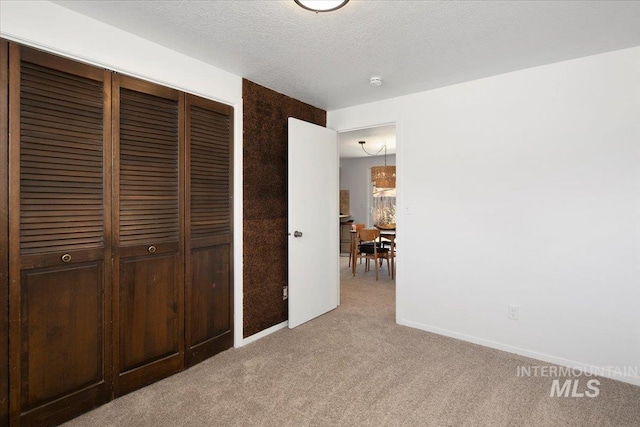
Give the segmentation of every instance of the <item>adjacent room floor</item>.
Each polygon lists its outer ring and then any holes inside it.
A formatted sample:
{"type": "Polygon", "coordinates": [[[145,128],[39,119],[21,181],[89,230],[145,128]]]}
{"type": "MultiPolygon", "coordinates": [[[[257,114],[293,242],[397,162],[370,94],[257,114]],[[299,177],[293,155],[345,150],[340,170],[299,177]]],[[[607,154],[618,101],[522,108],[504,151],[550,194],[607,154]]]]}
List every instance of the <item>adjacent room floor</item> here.
{"type": "Polygon", "coordinates": [[[598,397],[549,397],[553,378],[517,376],[518,367],[546,365],[541,362],[421,331],[395,324],[395,285],[383,269],[378,282],[361,268],[354,279],[346,265],[348,258],[342,258],[341,306],[334,311],[292,330],[284,329],[242,348],[229,350],[179,374],[118,399],[70,422],[68,426],[411,426],[476,425],[499,426],[514,425],[537,426],[565,425],[584,426],[640,426],[640,387],[601,378],[598,397]]]}

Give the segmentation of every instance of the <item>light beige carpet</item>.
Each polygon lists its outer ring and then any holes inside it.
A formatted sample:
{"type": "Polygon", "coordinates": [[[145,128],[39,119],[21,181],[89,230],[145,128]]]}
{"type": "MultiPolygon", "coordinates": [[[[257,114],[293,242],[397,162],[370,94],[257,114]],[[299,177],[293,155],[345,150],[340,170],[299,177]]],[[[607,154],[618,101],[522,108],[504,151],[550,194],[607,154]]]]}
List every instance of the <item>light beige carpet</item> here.
{"type": "Polygon", "coordinates": [[[68,426],[438,426],[640,426],[640,387],[601,378],[600,395],[593,398],[549,397],[552,379],[544,377],[517,377],[518,366],[546,365],[541,362],[409,328],[396,325],[394,311],[395,288],[383,269],[379,283],[372,280],[374,271],[364,274],[362,266],[354,279],[346,267],[347,258],[343,258],[341,307],[293,330],[282,330],[245,347],[226,351],[188,370],[125,396],[71,421],[68,426]]]}

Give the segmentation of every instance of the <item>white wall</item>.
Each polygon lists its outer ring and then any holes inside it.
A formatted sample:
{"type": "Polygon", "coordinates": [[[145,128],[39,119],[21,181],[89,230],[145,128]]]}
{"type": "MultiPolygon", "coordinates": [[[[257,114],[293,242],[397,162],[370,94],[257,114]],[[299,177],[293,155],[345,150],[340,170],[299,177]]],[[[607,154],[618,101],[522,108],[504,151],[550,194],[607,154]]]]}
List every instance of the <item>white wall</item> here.
{"type": "Polygon", "coordinates": [[[234,302],[235,346],[242,344],[242,180],[242,78],[100,22],[46,1],[4,1],[0,2],[0,36],[7,39],[118,72],[161,84],[234,106],[234,199],[234,302]]]}
{"type": "MultiPolygon", "coordinates": [[[[384,156],[374,156],[363,158],[346,158],[340,160],[340,190],[350,190],[350,200],[351,218],[356,223],[364,223],[368,226],[372,226],[368,208],[369,204],[368,200],[371,189],[370,179],[371,175],[370,170],[372,166],[377,166],[385,164],[384,156]]],[[[396,165],[396,155],[387,155],[386,162],[389,165],[396,165]]]]}
{"type": "MultiPolygon", "coordinates": [[[[397,285],[397,323],[585,370],[610,366],[640,368],[640,47],[515,72],[371,104],[328,112],[328,126],[340,131],[396,121],[397,127],[397,169],[399,251],[397,285]],[[520,305],[520,321],[507,319],[507,304],[520,305]]],[[[640,378],[629,369],[625,376],[609,375],[640,386],[640,378]]]]}

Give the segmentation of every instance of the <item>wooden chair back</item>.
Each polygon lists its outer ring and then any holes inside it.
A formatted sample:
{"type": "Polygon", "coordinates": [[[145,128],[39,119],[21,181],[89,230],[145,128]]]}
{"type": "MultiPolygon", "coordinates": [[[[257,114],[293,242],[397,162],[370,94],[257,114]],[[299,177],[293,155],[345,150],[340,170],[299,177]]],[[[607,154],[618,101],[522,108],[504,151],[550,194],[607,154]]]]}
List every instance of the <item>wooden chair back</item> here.
{"type": "Polygon", "coordinates": [[[358,235],[361,243],[362,242],[370,242],[378,240],[380,236],[380,230],[376,229],[368,229],[362,228],[364,229],[359,230],[358,235]]]}

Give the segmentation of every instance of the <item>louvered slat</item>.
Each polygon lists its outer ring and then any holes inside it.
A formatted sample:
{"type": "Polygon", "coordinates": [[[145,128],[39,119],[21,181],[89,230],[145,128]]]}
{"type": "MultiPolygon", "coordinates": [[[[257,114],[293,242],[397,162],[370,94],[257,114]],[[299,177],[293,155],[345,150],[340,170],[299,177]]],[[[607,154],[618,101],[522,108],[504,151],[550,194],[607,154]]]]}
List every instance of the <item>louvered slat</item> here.
{"type": "Polygon", "coordinates": [[[54,251],[66,251],[102,247],[104,243],[103,172],[103,83],[22,61],[21,65],[20,158],[20,204],[21,208],[20,241],[21,253],[25,255],[54,251]]]}
{"type": "Polygon", "coordinates": [[[178,102],[122,88],[120,95],[120,161],[119,184],[120,203],[119,220],[120,242],[121,246],[177,241],[179,236],[178,113],[178,102]]]}
{"type": "Polygon", "coordinates": [[[191,176],[190,180],[191,190],[190,202],[191,238],[197,238],[231,233],[230,202],[230,151],[230,125],[228,116],[196,106],[191,106],[190,135],[191,139],[190,146],[191,155],[190,170],[191,176]]]}

